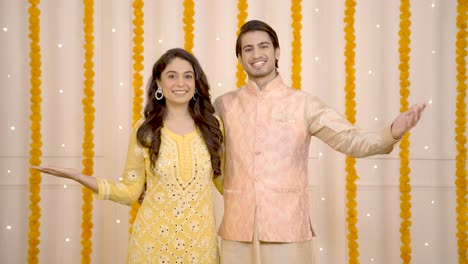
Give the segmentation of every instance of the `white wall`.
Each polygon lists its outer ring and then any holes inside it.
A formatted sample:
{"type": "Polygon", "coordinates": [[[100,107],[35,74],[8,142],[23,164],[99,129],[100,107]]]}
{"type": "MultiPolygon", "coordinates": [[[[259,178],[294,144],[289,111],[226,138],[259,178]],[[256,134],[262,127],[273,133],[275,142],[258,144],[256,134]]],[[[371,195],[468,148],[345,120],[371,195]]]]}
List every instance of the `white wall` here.
{"type": "MultiPolygon", "coordinates": [[[[456,0],[411,0],[411,103],[433,100],[421,122],[411,133],[412,230],[413,263],[457,263],[457,252],[455,206],[455,150],[454,132],[456,85],[455,70],[456,0]]],[[[27,1],[0,0],[0,48],[0,233],[0,259],[2,263],[25,263],[27,259],[29,151],[30,136],[29,125],[30,76],[27,1]]],[[[40,4],[41,13],[42,95],[42,164],[54,164],[81,168],[81,146],[83,135],[82,91],[83,85],[83,13],[82,0],[43,0],[40,4]]],[[[115,179],[119,178],[124,162],[132,115],[132,6],[130,0],[95,0],[95,105],[96,109],[95,134],[95,175],[115,179]]],[[[399,23],[399,1],[360,0],[356,7],[356,76],[357,126],[372,130],[388,125],[400,110],[398,37],[399,23]]],[[[358,160],[359,249],[361,263],[400,263],[399,204],[399,150],[397,145],[392,154],[358,160]]],[[[321,97],[340,112],[344,112],[344,1],[311,0],[302,2],[302,89],[321,97]]],[[[323,143],[313,139],[310,152],[310,183],[312,211],[319,242],[321,263],[347,263],[344,156],[333,151],[323,143]]],[[[212,89],[213,98],[236,87],[236,70],[235,45],[237,26],[237,1],[195,0],[195,27],[194,52],[207,73],[212,89]]],[[[41,186],[42,207],[40,257],[40,263],[80,263],[81,186],[65,180],[44,175],[41,186]]],[[[183,1],[152,0],[145,3],[144,81],[149,78],[153,63],[168,48],[185,46],[182,16],[183,1]]],[[[124,263],[128,236],[128,207],[105,201],[94,202],[93,263],[124,263]]],[[[292,35],[290,1],[272,0],[249,1],[248,19],[261,19],[270,24],[279,34],[281,48],[280,71],[287,84],[291,83],[291,47],[292,35]]],[[[216,195],[217,219],[222,216],[222,197],[216,195]]]]}

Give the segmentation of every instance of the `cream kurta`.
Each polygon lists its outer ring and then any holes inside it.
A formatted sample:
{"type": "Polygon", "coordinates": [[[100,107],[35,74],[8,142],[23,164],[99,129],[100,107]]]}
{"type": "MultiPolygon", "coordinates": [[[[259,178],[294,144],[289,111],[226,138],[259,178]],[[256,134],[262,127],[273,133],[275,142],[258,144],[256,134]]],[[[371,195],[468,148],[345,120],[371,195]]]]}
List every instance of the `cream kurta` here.
{"type": "Polygon", "coordinates": [[[131,135],[126,163],[122,182],[116,182],[98,178],[99,189],[98,194],[98,199],[107,199],[126,204],[133,204],[139,197],[146,181],[147,187],[145,198],[137,214],[130,239],[128,252],[127,263],[216,263],[218,258],[217,239],[211,188],[212,170],[209,152],[198,130],[183,136],[177,135],[163,127],[161,134],[160,154],[153,169],[151,169],[148,151],[136,142],[136,128],[131,135]]]}
{"type": "Polygon", "coordinates": [[[255,210],[257,211],[258,229],[258,237],[260,241],[279,242],[299,242],[312,239],[313,233],[309,215],[308,180],[308,155],[311,136],[316,136],[336,150],[351,156],[360,157],[390,152],[397,141],[392,138],[389,126],[378,133],[366,132],[350,124],[344,117],[325,105],[320,99],[305,92],[293,89],[284,84],[282,79],[279,75],[260,91],[255,83],[249,80],[247,85],[219,97],[214,104],[218,114],[224,122],[226,158],[224,178],[224,216],[218,233],[224,240],[243,241],[252,241],[253,235],[255,210]]]}

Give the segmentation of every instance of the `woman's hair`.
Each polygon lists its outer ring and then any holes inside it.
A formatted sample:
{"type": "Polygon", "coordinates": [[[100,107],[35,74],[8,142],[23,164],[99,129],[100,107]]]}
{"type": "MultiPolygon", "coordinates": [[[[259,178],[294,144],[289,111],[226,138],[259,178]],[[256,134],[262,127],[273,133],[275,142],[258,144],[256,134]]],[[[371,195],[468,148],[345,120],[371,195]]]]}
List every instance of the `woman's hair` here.
{"type": "MultiPolygon", "coordinates": [[[[273,46],[275,50],[279,47],[279,43],[277,35],[275,31],[269,25],[262,21],[256,20],[251,20],[247,22],[241,27],[241,28],[238,36],[236,42],[236,57],[240,57],[242,50],[242,43],[241,43],[243,35],[249,32],[260,31],[262,31],[268,34],[272,42],[273,46]]],[[[275,67],[278,68],[278,60],[275,60],[275,67]]]]}
{"type": "Polygon", "coordinates": [[[189,103],[189,112],[200,132],[209,151],[211,158],[211,164],[213,169],[214,177],[221,175],[221,146],[223,139],[218,120],[214,115],[214,108],[211,102],[210,89],[206,76],[201,66],[195,57],[184,49],[176,48],[169,50],[160,57],[153,66],[152,75],[148,84],[147,100],[144,112],[145,119],[137,131],[137,141],[144,147],[149,148],[151,166],[154,166],[159,154],[161,142],[161,129],[163,126],[163,120],[167,112],[165,97],[158,101],[154,96],[158,88],[157,83],[166,67],[176,58],[182,59],[188,62],[192,65],[194,71],[196,92],[194,96],[196,100],[192,98],[189,103]]]}

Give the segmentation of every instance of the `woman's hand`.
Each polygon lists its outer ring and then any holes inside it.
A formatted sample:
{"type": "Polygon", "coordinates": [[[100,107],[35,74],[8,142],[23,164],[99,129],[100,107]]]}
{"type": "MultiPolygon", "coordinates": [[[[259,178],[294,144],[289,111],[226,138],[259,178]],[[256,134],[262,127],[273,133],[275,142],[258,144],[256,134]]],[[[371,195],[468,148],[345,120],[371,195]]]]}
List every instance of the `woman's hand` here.
{"type": "Polygon", "coordinates": [[[71,179],[79,182],[79,178],[81,174],[78,170],[71,168],[65,168],[53,166],[33,166],[32,169],[34,169],[44,173],[59,177],[71,179]]]}

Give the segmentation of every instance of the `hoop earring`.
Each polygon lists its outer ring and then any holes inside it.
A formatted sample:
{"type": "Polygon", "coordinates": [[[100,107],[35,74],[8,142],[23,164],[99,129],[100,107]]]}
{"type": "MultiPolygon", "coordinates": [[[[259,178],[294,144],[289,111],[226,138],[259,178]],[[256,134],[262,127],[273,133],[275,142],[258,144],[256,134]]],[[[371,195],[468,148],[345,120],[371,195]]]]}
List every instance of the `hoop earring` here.
{"type": "Polygon", "coordinates": [[[157,100],[160,100],[164,97],[161,87],[158,87],[157,91],[155,93],[155,95],[154,95],[157,100]]]}
{"type": "Polygon", "coordinates": [[[192,98],[193,98],[194,101],[198,101],[197,100],[199,96],[197,89],[195,89],[195,92],[192,98]]]}

